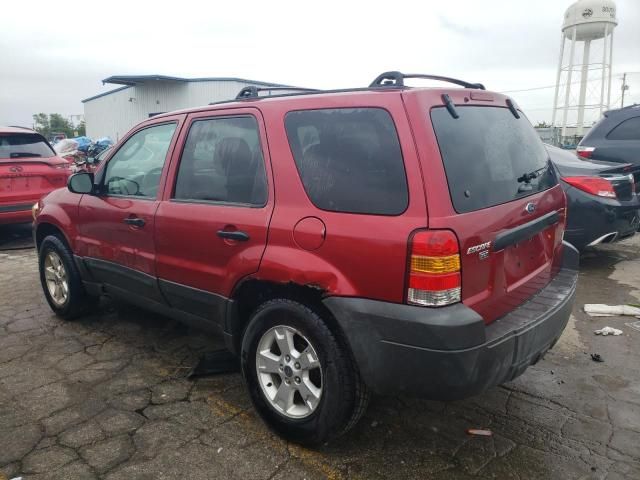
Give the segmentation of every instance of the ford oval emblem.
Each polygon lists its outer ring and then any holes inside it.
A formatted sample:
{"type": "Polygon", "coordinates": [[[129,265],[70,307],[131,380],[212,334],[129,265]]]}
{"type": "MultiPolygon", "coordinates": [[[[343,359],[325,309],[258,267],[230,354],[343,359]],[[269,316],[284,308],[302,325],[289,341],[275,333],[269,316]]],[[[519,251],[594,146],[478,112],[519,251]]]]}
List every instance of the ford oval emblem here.
{"type": "Polygon", "coordinates": [[[529,202],[525,207],[525,211],[530,214],[534,212],[536,209],[536,205],[533,203],[529,202]]]}

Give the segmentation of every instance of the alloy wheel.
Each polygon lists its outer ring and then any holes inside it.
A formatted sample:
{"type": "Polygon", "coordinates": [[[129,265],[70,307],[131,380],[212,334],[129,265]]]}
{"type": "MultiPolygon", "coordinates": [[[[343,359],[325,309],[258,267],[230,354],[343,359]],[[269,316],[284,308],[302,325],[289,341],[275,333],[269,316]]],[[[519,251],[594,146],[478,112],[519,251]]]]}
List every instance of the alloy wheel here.
{"type": "Polygon", "coordinates": [[[299,419],[304,418],[312,414],[319,405],[323,391],[323,384],[321,363],[315,349],[308,339],[297,330],[290,326],[279,325],[267,330],[260,339],[256,353],[256,371],[260,386],[267,400],[274,409],[288,418],[299,419]]]}
{"type": "Polygon", "coordinates": [[[69,297],[69,288],[68,275],[65,267],[59,255],[54,251],[49,251],[46,256],[44,262],[44,274],[48,291],[51,298],[57,306],[63,306],[67,301],[69,297]]]}

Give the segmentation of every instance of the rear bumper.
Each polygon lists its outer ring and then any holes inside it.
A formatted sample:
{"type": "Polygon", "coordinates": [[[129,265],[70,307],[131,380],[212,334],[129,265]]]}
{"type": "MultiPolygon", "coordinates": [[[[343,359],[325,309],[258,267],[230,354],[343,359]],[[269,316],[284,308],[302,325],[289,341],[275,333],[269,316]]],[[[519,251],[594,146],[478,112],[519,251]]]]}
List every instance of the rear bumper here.
{"type": "Polygon", "coordinates": [[[637,197],[628,201],[620,201],[612,199],[596,198],[573,187],[565,188],[568,201],[567,225],[564,238],[570,243],[580,250],[588,246],[600,243],[620,240],[633,235],[640,228],[640,202],[637,197]]]}
{"type": "Polygon", "coordinates": [[[34,202],[21,202],[17,204],[0,204],[0,224],[7,224],[26,223],[32,221],[32,207],[37,200],[32,201],[34,202]]]}
{"type": "Polygon", "coordinates": [[[425,308],[357,298],[329,297],[324,302],[341,326],[351,347],[364,381],[372,390],[380,394],[406,394],[440,400],[450,400],[468,397],[515,378],[524,372],[527,367],[536,362],[553,346],[564,330],[573,306],[578,269],[578,251],[565,242],[562,269],[547,286],[518,308],[487,326],[476,312],[461,304],[438,308],[425,308]]]}

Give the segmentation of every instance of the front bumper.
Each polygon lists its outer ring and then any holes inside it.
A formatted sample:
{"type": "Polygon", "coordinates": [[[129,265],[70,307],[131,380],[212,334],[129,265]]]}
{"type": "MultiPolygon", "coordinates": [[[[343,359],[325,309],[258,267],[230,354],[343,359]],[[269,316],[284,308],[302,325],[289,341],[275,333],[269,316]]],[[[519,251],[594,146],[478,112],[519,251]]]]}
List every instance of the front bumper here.
{"type": "Polygon", "coordinates": [[[483,320],[476,312],[461,304],[438,308],[417,307],[358,298],[328,297],[323,302],[336,318],[348,340],[364,381],[374,392],[381,394],[405,394],[440,400],[450,400],[466,398],[513,379],[523,373],[528,366],[538,361],[556,342],[564,330],[573,306],[578,269],[578,251],[564,241],[562,269],[547,286],[527,301],[503,317],[486,326],[483,320]]]}

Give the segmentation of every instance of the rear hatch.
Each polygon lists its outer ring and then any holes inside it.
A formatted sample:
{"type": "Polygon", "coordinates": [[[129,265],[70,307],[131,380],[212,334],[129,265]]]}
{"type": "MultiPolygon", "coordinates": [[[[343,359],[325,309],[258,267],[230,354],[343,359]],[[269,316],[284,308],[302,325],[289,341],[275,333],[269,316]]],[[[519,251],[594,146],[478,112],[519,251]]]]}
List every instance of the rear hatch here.
{"type": "Polygon", "coordinates": [[[444,92],[436,90],[429,93],[415,93],[417,103],[407,102],[413,125],[421,118],[429,120],[423,130],[424,136],[416,131],[423,168],[428,205],[430,229],[451,229],[456,235],[460,245],[461,289],[462,302],[476,311],[489,323],[522,304],[545,286],[557,272],[560,264],[565,218],[565,198],[544,146],[526,117],[514,106],[508,107],[507,97],[480,91],[457,90],[444,92]]]}
{"type": "Polygon", "coordinates": [[[4,206],[25,204],[37,199],[54,189],[64,186],[70,171],[68,162],[56,157],[54,152],[41,135],[34,132],[24,131],[13,131],[0,134],[0,204],[4,206]]]}

